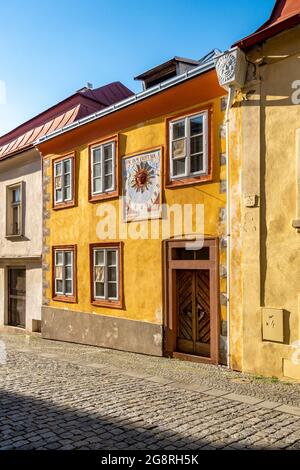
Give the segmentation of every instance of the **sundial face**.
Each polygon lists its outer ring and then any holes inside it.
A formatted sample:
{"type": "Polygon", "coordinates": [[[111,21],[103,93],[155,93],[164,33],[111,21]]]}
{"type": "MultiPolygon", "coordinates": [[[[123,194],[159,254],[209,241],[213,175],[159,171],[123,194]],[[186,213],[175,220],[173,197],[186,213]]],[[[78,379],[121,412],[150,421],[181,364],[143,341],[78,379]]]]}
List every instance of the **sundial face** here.
{"type": "Polygon", "coordinates": [[[231,54],[229,54],[222,56],[218,61],[216,67],[219,78],[222,84],[232,80],[233,79],[235,75],[236,63],[236,59],[235,55],[231,54]]]}
{"type": "Polygon", "coordinates": [[[160,172],[160,151],[150,153],[124,159],[124,194],[125,198],[124,217],[126,221],[135,220],[142,220],[155,217],[156,212],[160,209],[160,195],[161,191],[160,172]]]}

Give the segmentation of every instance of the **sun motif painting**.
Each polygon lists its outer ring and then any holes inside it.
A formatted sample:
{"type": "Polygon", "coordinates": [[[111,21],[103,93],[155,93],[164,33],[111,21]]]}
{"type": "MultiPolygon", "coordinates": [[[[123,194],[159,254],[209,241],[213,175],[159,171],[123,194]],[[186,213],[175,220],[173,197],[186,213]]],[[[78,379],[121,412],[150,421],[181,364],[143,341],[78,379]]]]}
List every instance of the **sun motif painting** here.
{"type": "Polygon", "coordinates": [[[140,220],[146,220],[160,217],[161,207],[161,154],[160,150],[142,154],[123,159],[123,216],[125,222],[140,220]]]}

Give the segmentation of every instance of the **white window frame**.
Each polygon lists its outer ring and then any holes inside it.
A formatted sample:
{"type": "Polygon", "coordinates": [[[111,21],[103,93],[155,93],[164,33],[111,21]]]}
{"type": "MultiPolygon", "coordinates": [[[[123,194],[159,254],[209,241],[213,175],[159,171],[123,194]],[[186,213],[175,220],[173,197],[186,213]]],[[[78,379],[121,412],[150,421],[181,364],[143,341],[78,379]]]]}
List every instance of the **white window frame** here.
{"type": "Polygon", "coordinates": [[[90,169],[91,179],[91,195],[96,196],[112,192],[116,190],[116,146],[115,141],[110,141],[91,147],[90,169]],[[104,148],[111,145],[112,149],[112,172],[105,175],[105,169],[104,148]],[[100,162],[98,163],[101,167],[101,176],[94,176],[94,167],[97,163],[94,163],[94,155],[96,150],[100,150],[100,162]],[[108,188],[104,188],[105,176],[109,176],[112,175],[112,185],[108,188]],[[94,191],[94,180],[97,178],[101,178],[101,189],[98,191],[94,191]]]}
{"type": "Polygon", "coordinates": [[[73,201],[73,157],[67,157],[54,162],[54,183],[53,187],[54,195],[54,204],[57,205],[62,204],[73,201]],[[64,179],[66,175],[67,175],[70,174],[70,197],[65,197],[66,186],[64,183],[64,179]],[[62,196],[61,199],[57,199],[57,195],[56,180],[57,177],[61,177],[62,183],[60,188],[62,192],[62,196]],[[68,160],[70,163],[70,172],[65,172],[64,167],[65,169],[65,164],[68,160]],[[61,166],[61,170],[62,170],[60,175],[57,174],[57,169],[60,164],[61,166]]]}
{"type": "Polygon", "coordinates": [[[6,205],[7,209],[6,214],[6,237],[19,237],[23,236],[23,199],[24,197],[23,182],[19,182],[9,186],[7,186],[6,195],[6,205]],[[16,206],[18,209],[18,226],[19,228],[18,233],[14,233],[13,220],[13,210],[16,206]],[[20,201],[14,203],[12,199],[13,191],[19,188],[20,196],[20,201]]]}
{"type": "Polygon", "coordinates": [[[206,110],[199,113],[184,116],[180,118],[173,120],[169,122],[169,147],[170,169],[170,180],[176,180],[186,178],[191,178],[208,174],[208,111],[206,110]],[[199,116],[203,116],[203,170],[195,172],[191,172],[191,138],[202,134],[197,134],[194,136],[190,136],[190,126],[189,124],[191,119],[199,117],[199,116]],[[180,139],[184,139],[186,152],[185,157],[180,158],[180,157],[173,159],[172,154],[173,148],[172,143],[177,140],[182,140],[180,139]],[[185,122],[185,136],[177,139],[173,139],[173,125],[180,122],[185,122]],[[185,159],[185,173],[178,175],[174,175],[173,168],[173,161],[185,159]]]}
{"type": "Polygon", "coordinates": [[[68,249],[60,249],[58,248],[54,250],[54,292],[55,296],[59,296],[72,297],[74,296],[74,250],[68,249]],[[56,278],[56,268],[61,266],[62,270],[62,278],[56,278]],[[71,287],[72,285],[71,293],[66,293],[66,281],[71,281],[71,287]],[[66,265],[66,253],[71,253],[71,265],[66,265]],[[71,266],[71,279],[66,278],[66,268],[71,266]],[[62,264],[57,264],[57,253],[62,253],[62,264]],[[62,291],[57,291],[57,280],[62,281],[62,291]]]}
{"type": "Polygon", "coordinates": [[[93,300],[98,301],[96,300],[111,301],[120,301],[120,294],[119,263],[119,256],[120,252],[118,247],[103,247],[99,246],[93,248],[93,257],[92,255],[93,263],[92,267],[93,271],[93,300]],[[104,270],[104,296],[96,296],[96,283],[100,281],[95,281],[95,267],[103,265],[96,265],[96,252],[103,252],[104,256],[104,266],[103,264],[104,270]],[[116,268],[116,281],[108,281],[108,268],[112,266],[116,268]],[[108,252],[116,252],[116,264],[108,266],[107,257],[108,252]],[[110,282],[116,285],[116,297],[108,297],[108,285],[110,282]]]}

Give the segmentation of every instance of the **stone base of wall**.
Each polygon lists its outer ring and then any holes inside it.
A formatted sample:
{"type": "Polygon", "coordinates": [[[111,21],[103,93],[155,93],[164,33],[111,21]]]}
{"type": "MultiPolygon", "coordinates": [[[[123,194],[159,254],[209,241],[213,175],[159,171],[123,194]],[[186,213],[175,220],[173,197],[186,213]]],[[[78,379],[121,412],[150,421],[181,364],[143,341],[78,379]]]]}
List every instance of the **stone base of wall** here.
{"type": "Polygon", "coordinates": [[[127,319],[73,311],[43,306],[42,309],[42,338],[91,345],[156,356],[163,356],[162,325],[153,324],[140,321],[127,320],[127,319]]]}

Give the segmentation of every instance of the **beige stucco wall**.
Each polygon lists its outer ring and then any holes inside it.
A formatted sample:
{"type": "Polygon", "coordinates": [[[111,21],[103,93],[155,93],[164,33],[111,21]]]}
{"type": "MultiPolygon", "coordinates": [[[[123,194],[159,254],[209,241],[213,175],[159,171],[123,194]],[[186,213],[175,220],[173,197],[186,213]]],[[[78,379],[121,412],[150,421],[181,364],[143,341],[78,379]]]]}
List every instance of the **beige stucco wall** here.
{"type": "Polygon", "coordinates": [[[0,163],[0,199],[2,202],[0,206],[0,327],[7,323],[7,268],[17,266],[26,268],[26,329],[31,331],[33,327],[32,320],[40,320],[41,316],[42,292],[42,268],[41,264],[42,246],[42,188],[41,165],[41,158],[39,153],[33,149],[1,162],[0,163]],[[15,240],[6,238],[6,187],[19,182],[23,182],[23,202],[25,214],[24,219],[24,235],[21,239],[15,240]]]}
{"type": "MultiPolygon", "coordinates": [[[[300,252],[300,234],[292,226],[292,221],[299,218],[297,212],[297,178],[296,131],[300,126],[300,105],[292,104],[292,83],[300,78],[300,28],[296,28],[267,41],[263,46],[254,48],[248,55],[248,61],[259,64],[255,74],[253,66],[249,65],[247,86],[238,95],[231,113],[231,130],[230,145],[231,167],[232,242],[231,315],[231,363],[234,368],[270,376],[297,375],[289,365],[295,350],[292,345],[299,339],[299,332],[300,252]],[[282,308],[285,325],[285,339],[283,343],[263,341],[262,334],[262,308],[282,308]],[[258,196],[256,207],[246,207],[245,196],[258,196]]],[[[300,375],[300,365],[296,365],[296,369],[300,375]]]]}
{"type": "Polygon", "coordinates": [[[0,206],[0,258],[7,257],[24,257],[41,256],[42,248],[42,190],[41,167],[41,158],[36,150],[30,150],[6,160],[0,163],[0,200],[4,202],[0,206]],[[25,197],[23,203],[25,206],[25,219],[24,236],[23,240],[13,241],[5,238],[6,233],[6,190],[7,186],[17,183],[23,181],[25,189],[25,197]]]}

